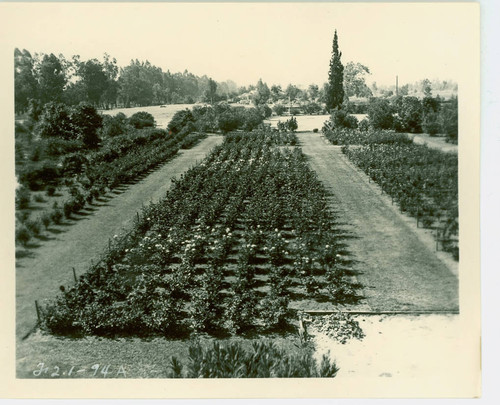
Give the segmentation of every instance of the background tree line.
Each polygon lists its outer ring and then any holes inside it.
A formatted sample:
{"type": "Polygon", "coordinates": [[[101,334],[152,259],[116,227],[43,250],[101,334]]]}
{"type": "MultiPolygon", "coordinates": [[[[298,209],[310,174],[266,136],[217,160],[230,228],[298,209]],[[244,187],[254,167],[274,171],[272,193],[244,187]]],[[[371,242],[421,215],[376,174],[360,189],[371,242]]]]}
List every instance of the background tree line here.
{"type": "Polygon", "coordinates": [[[127,107],[177,103],[193,103],[197,101],[214,102],[229,99],[239,93],[236,85],[233,81],[217,82],[205,75],[197,76],[187,71],[180,73],[163,72],[161,68],[153,65],[148,61],[132,60],[128,66],[118,67],[116,59],[105,53],[102,60],[96,59],[82,60],[77,54],[68,59],[62,55],[29,53],[26,49],[20,50],[16,48],[14,52],[15,70],[15,112],[20,115],[35,105],[42,106],[50,102],[63,103],[70,106],[84,102],[92,104],[97,108],[107,109],[119,106],[127,107]]]}

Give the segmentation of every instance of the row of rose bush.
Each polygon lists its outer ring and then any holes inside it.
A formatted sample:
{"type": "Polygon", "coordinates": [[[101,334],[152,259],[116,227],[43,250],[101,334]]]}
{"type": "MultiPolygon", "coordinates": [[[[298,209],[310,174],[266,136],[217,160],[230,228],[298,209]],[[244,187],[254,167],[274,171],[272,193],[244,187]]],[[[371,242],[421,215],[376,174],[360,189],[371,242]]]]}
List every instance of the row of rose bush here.
{"type": "Polygon", "coordinates": [[[254,327],[280,328],[284,325],[290,312],[288,306],[294,294],[313,299],[320,294],[326,295],[334,302],[341,302],[355,293],[347,278],[348,260],[335,217],[328,207],[326,192],[299,149],[275,148],[296,141],[295,135],[264,131],[232,134],[203,161],[176,180],[164,199],[145,208],[132,231],[123,241],[110,249],[101,263],[88,271],[77,284],[63,291],[56,301],[47,306],[44,312],[44,326],[54,333],[76,332],[86,334],[172,334],[181,331],[206,331],[225,330],[239,333],[254,327]]]}

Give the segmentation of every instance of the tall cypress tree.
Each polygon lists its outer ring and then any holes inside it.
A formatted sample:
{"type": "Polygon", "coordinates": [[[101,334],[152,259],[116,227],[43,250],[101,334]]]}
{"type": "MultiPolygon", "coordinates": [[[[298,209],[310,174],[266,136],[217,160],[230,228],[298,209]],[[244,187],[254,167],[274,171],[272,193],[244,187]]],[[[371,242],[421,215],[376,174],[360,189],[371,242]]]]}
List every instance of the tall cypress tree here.
{"type": "Polygon", "coordinates": [[[326,95],[326,109],[331,110],[341,106],[344,98],[343,77],[343,72],[344,68],[340,60],[342,55],[339,51],[338,42],[337,31],[335,30],[333,42],[333,48],[332,57],[330,61],[328,88],[328,91],[326,95]]]}

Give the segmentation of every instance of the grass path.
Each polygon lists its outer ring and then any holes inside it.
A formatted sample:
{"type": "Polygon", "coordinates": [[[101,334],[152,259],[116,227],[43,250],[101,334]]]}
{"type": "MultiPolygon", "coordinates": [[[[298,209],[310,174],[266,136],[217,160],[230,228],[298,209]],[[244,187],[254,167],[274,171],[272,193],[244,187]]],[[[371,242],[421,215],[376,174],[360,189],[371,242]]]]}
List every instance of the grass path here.
{"type": "Polygon", "coordinates": [[[163,197],[170,186],[172,177],[177,177],[203,158],[214,146],[222,142],[222,136],[210,136],[191,149],[179,151],[176,157],[136,183],[119,188],[102,201],[79,215],[75,215],[75,219],[62,226],[53,226],[49,237],[37,248],[31,250],[28,255],[16,260],[16,335],[19,339],[24,336],[32,329],[36,322],[35,300],[42,304],[44,299],[53,298],[61,285],[70,285],[74,282],[73,278],[72,267],[76,269],[77,275],[83,273],[92,259],[96,260],[106,247],[110,238],[130,228],[136,215],[142,206],[163,197]]]}
{"type": "Polygon", "coordinates": [[[340,210],[341,219],[350,224],[349,228],[357,237],[348,240],[349,248],[357,262],[355,266],[356,278],[363,285],[364,303],[373,311],[438,311],[458,309],[458,278],[451,268],[437,256],[431,245],[418,234],[421,230],[416,228],[415,222],[411,223],[380,192],[377,186],[368,182],[366,175],[352,165],[342,153],[340,147],[331,145],[320,135],[312,133],[298,133],[303,152],[310,158],[310,164],[326,187],[334,193],[335,209],[340,210]]]}

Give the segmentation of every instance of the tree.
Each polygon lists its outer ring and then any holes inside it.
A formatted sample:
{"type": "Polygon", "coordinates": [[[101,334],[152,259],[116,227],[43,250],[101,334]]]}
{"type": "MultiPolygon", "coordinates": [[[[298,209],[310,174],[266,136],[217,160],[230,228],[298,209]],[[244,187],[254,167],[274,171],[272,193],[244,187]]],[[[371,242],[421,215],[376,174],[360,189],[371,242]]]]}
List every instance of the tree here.
{"type": "Polygon", "coordinates": [[[349,97],[355,96],[356,97],[372,97],[372,92],[366,84],[365,80],[365,76],[370,74],[369,68],[364,65],[360,63],[348,62],[345,67],[344,72],[344,91],[346,96],[349,97]]]}
{"type": "Polygon", "coordinates": [[[263,82],[260,78],[259,80],[256,87],[256,92],[253,98],[253,103],[257,106],[262,104],[266,104],[269,99],[271,94],[269,89],[266,83],[263,82]]]}
{"type": "Polygon", "coordinates": [[[210,101],[211,105],[212,103],[213,105],[214,99],[216,97],[217,85],[217,84],[211,77],[208,81],[208,87],[206,91],[206,99],[210,101]]]}
{"type": "Polygon", "coordinates": [[[40,114],[38,122],[35,128],[35,131],[40,138],[60,138],[68,140],[75,139],[75,135],[72,129],[70,114],[67,107],[63,104],[53,102],[49,102],[44,105],[42,113],[40,114]]]}
{"type": "Polygon", "coordinates": [[[282,97],[283,93],[282,89],[280,85],[272,85],[270,90],[271,94],[271,98],[274,103],[275,103],[282,97]]]}
{"type": "Polygon", "coordinates": [[[344,98],[343,75],[344,68],[341,62],[342,53],[339,52],[337,31],[335,30],[333,42],[333,47],[332,56],[330,63],[328,86],[326,97],[326,106],[327,110],[333,110],[333,109],[341,106],[344,98]]]}
{"type": "Polygon", "coordinates": [[[432,93],[432,89],[430,80],[426,78],[422,81],[421,86],[422,92],[423,92],[425,97],[431,97],[432,93]]]}
{"type": "Polygon", "coordinates": [[[421,126],[422,122],[423,114],[422,104],[418,98],[410,96],[403,98],[397,109],[397,112],[402,126],[402,130],[413,133],[418,133],[422,130],[421,126]]]}
{"type": "Polygon", "coordinates": [[[82,63],[79,67],[79,73],[86,91],[87,99],[96,106],[99,105],[102,97],[106,91],[108,86],[108,78],[101,63],[96,59],[92,59],[82,63]]]}
{"type": "Polygon", "coordinates": [[[286,97],[290,100],[295,100],[298,95],[300,91],[300,89],[296,86],[292,84],[289,84],[286,89],[285,92],[286,97]]]}
{"type": "Polygon", "coordinates": [[[313,101],[317,99],[319,94],[319,90],[318,85],[314,84],[310,84],[312,85],[309,85],[308,90],[307,89],[310,99],[313,100],[313,101]]]}
{"type": "Polygon", "coordinates": [[[70,113],[71,125],[77,140],[81,140],[86,147],[93,149],[99,145],[100,140],[98,135],[98,131],[102,126],[102,116],[97,111],[93,105],[84,102],[73,108],[70,113]]]}
{"type": "Polygon", "coordinates": [[[52,53],[49,55],[45,55],[38,67],[39,93],[40,99],[43,104],[52,101],[56,102],[61,101],[65,85],[66,85],[66,76],[62,65],[59,59],[52,53]]]}
{"type": "Polygon", "coordinates": [[[14,52],[15,80],[15,109],[16,113],[21,113],[27,110],[29,106],[29,100],[37,97],[38,84],[37,83],[34,72],[34,62],[30,53],[26,50],[20,51],[17,47],[14,52]]]}
{"type": "Polygon", "coordinates": [[[375,129],[391,129],[394,121],[392,108],[388,100],[379,98],[375,98],[370,101],[368,109],[368,115],[370,123],[375,129]]]}

